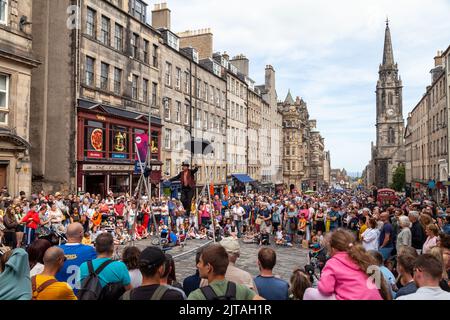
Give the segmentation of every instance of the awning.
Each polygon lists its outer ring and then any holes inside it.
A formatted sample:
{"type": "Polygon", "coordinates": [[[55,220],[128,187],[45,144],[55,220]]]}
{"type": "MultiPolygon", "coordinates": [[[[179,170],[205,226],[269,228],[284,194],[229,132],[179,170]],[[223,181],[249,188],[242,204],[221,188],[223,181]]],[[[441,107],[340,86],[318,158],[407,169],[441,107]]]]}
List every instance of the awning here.
{"type": "Polygon", "coordinates": [[[245,174],[233,174],[232,176],[242,183],[247,183],[254,182],[254,180],[252,178],[245,174]]]}

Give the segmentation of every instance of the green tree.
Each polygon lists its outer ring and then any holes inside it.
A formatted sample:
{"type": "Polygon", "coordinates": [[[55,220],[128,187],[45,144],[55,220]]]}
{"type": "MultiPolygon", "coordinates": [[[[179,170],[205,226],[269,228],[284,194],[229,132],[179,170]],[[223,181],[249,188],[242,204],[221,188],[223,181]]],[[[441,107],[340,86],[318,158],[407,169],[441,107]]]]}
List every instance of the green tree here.
{"type": "Polygon", "coordinates": [[[398,192],[402,192],[404,190],[406,182],[405,177],[405,169],[404,165],[400,165],[395,169],[393,177],[393,182],[390,187],[398,192]]]}

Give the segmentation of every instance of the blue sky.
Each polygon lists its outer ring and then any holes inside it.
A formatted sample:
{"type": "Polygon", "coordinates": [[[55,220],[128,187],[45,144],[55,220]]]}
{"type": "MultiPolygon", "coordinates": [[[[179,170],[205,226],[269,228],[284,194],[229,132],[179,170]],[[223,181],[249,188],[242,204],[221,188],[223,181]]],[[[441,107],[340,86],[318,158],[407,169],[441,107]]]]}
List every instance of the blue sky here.
{"type": "Polygon", "coordinates": [[[319,129],[325,138],[326,148],[331,151],[332,168],[345,168],[350,172],[361,172],[369,161],[371,141],[375,141],[375,91],[379,65],[382,60],[386,16],[389,16],[395,57],[404,85],[404,118],[412,110],[423,94],[431,78],[429,72],[434,65],[434,60],[437,50],[445,50],[450,44],[450,0],[399,0],[395,1],[379,0],[343,0],[337,1],[313,0],[279,0],[275,1],[247,0],[168,0],[167,4],[172,11],[172,30],[176,32],[206,28],[211,28],[214,35],[214,51],[226,51],[232,56],[243,53],[250,59],[250,76],[259,83],[264,82],[264,68],[268,63],[274,66],[277,76],[278,99],[283,101],[289,88],[293,95],[302,97],[307,103],[311,118],[317,119],[319,129]]]}

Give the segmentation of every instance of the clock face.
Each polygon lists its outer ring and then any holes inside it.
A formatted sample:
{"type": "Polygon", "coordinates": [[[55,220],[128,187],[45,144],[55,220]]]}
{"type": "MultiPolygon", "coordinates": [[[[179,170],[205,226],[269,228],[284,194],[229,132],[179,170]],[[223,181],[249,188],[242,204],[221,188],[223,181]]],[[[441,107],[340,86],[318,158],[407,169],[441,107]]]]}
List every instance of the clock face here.
{"type": "Polygon", "coordinates": [[[388,109],[387,111],[387,115],[391,117],[395,115],[395,113],[393,109],[388,109]]]}

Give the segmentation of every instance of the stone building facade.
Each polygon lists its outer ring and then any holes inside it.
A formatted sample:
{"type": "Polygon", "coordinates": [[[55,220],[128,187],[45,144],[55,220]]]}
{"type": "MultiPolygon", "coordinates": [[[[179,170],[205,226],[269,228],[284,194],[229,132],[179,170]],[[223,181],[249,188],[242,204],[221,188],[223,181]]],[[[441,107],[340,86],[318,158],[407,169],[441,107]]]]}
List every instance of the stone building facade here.
{"type": "MultiPolygon", "coordinates": [[[[325,165],[326,153],[324,140],[317,128],[317,121],[309,118],[309,114],[306,102],[298,97],[294,100],[289,90],[286,100],[278,105],[282,108],[283,122],[283,130],[284,140],[283,145],[284,149],[283,158],[283,168],[284,184],[290,189],[295,188],[305,190],[309,189],[314,190],[318,190],[327,186],[328,184],[325,179],[325,165]]],[[[330,164],[328,159],[328,169],[327,176],[329,177],[330,164]]]]}
{"type": "Polygon", "coordinates": [[[335,187],[339,186],[343,188],[348,187],[349,185],[350,178],[348,177],[346,169],[345,168],[343,169],[333,169],[330,171],[331,181],[331,187],[335,187]]]}
{"type": "MultiPolygon", "coordinates": [[[[243,75],[239,73],[237,68],[230,62],[226,70],[227,84],[227,98],[228,114],[227,119],[228,141],[227,145],[228,171],[229,175],[238,174],[247,174],[247,122],[248,86],[243,75]]],[[[228,56],[225,54],[225,60],[228,60],[228,56]]]]}
{"type": "Polygon", "coordinates": [[[405,164],[404,133],[403,105],[402,98],[402,82],[398,72],[398,66],[394,60],[393,50],[390,30],[387,22],[386,27],[383,57],[383,61],[379,69],[379,78],[376,91],[376,116],[377,139],[376,145],[372,150],[372,157],[374,168],[375,185],[379,188],[389,187],[392,182],[393,174],[397,166],[405,164]]]}
{"type": "Polygon", "coordinates": [[[262,182],[275,187],[283,185],[283,145],[284,141],[283,132],[283,117],[281,109],[278,103],[278,99],[276,89],[276,73],[273,66],[267,65],[265,69],[265,83],[256,87],[261,92],[263,99],[267,104],[262,104],[261,117],[260,150],[261,166],[261,172],[262,182]]]}
{"type": "Polygon", "coordinates": [[[435,58],[435,66],[431,72],[431,85],[427,87],[426,92],[416,106],[408,116],[405,137],[406,163],[406,179],[407,189],[412,192],[420,191],[433,196],[438,200],[447,195],[448,167],[448,132],[447,87],[445,65],[445,56],[440,51],[435,58]]]}
{"type": "Polygon", "coordinates": [[[219,188],[226,184],[226,160],[225,156],[226,140],[226,100],[226,82],[222,75],[221,65],[212,60],[212,56],[200,60],[197,49],[191,46],[185,47],[179,36],[170,30],[170,11],[165,4],[156,4],[152,12],[152,25],[161,32],[164,40],[161,53],[163,63],[160,82],[162,83],[162,107],[161,111],[163,122],[163,145],[162,154],[164,173],[167,177],[171,177],[179,171],[183,162],[187,161],[199,166],[197,181],[200,186],[204,185],[207,180],[219,188]],[[203,156],[198,154],[192,155],[187,145],[192,138],[211,140],[214,150],[214,155],[203,156]]]}
{"type": "Polygon", "coordinates": [[[324,154],[324,163],[323,167],[324,177],[323,179],[326,186],[330,186],[331,184],[331,160],[330,151],[326,151],[324,154]]]}
{"type": "Polygon", "coordinates": [[[65,0],[57,1],[35,0],[32,5],[35,16],[33,34],[36,38],[36,53],[43,63],[33,74],[32,108],[31,127],[32,136],[33,184],[36,191],[44,189],[49,192],[62,191],[85,191],[104,195],[109,189],[116,193],[134,192],[139,176],[135,171],[135,142],[138,135],[151,133],[151,158],[153,191],[157,189],[161,176],[161,121],[160,117],[161,97],[159,80],[161,61],[160,54],[162,38],[160,33],[146,23],[146,4],[140,0],[120,1],[83,1],[79,10],[72,6],[73,1],[65,0]]]}
{"type": "Polygon", "coordinates": [[[31,148],[30,141],[30,99],[32,70],[38,66],[39,62],[33,52],[32,22],[35,17],[32,13],[32,0],[21,1],[15,0],[0,0],[0,7],[0,189],[6,186],[11,196],[16,196],[23,190],[28,196],[31,191],[32,165],[30,157],[31,148]]]}
{"type": "Polygon", "coordinates": [[[263,99],[258,89],[253,86],[253,89],[249,87],[248,94],[248,157],[248,172],[249,176],[258,181],[262,181],[261,160],[261,150],[260,135],[262,126],[261,125],[262,118],[261,115],[262,110],[267,110],[269,107],[268,103],[263,99]]]}
{"type": "MultiPolygon", "coordinates": [[[[450,181],[450,152],[447,151],[450,150],[450,138],[449,140],[450,134],[450,45],[442,54],[442,58],[444,66],[444,75],[446,86],[444,90],[445,92],[447,101],[446,106],[446,116],[444,119],[447,125],[447,143],[446,147],[447,153],[447,181],[450,181]]],[[[447,186],[447,199],[450,199],[450,186],[447,186]]]]}
{"type": "Polygon", "coordinates": [[[309,181],[308,186],[313,188],[311,190],[317,190],[320,188],[325,186],[324,166],[325,148],[324,138],[321,136],[320,132],[316,130],[315,120],[314,122],[310,123],[310,129],[309,158],[310,162],[309,171],[309,181]]]}
{"type": "Polygon", "coordinates": [[[290,92],[289,92],[285,100],[281,105],[283,114],[283,129],[284,141],[283,145],[284,149],[283,156],[283,174],[284,182],[290,189],[294,188],[301,189],[303,180],[306,175],[307,163],[305,162],[306,156],[306,141],[304,141],[304,133],[306,126],[305,117],[306,105],[303,100],[298,99],[294,101],[290,92]]]}

